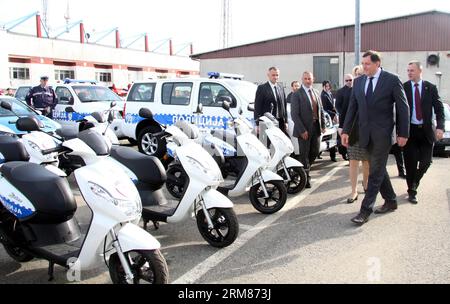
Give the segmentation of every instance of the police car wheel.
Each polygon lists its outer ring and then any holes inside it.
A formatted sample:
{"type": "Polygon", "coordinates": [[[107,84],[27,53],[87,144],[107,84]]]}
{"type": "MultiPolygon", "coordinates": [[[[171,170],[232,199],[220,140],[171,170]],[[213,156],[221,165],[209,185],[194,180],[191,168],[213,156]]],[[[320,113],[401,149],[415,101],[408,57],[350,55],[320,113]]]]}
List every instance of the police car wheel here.
{"type": "Polygon", "coordinates": [[[138,147],[140,152],[151,156],[155,156],[161,158],[165,154],[166,150],[166,144],[165,140],[159,137],[152,135],[160,131],[158,127],[152,126],[148,126],[143,129],[139,134],[138,139],[138,147]]]}

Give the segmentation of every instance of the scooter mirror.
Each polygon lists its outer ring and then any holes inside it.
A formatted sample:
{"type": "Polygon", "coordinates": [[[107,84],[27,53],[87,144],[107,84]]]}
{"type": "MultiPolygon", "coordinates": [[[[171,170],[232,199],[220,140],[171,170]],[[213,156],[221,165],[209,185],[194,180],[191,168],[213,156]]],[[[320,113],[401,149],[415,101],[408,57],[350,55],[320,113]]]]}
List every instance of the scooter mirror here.
{"type": "Polygon", "coordinates": [[[223,101],[222,106],[222,108],[228,111],[230,110],[230,103],[226,101],[223,101]]]}
{"type": "Polygon", "coordinates": [[[76,111],[72,108],[74,107],[68,106],[70,107],[66,107],[65,110],[66,113],[73,113],[76,111]]]}
{"type": "Polygon", "coordinates": [[[153,119],[153,115],[151,111],[147,108],[141,108],[138,113],[140,117],[146,118],[149,119],[153,119]]]}
{"type": "Polygon", "coordinates": [[[243,112],[242,108],[239,108],[239,113],[238,111],[239,115],[241,115],[243,114],[243,112]]]}
{"type": "Polygon", "coordinates": [[[247,108],[248,111],[254,112],[255,108],[254,109],[254,104],[252,103],[253,104],[249,104],[247,108]]]}
{"type": "Polygon", "coordinates": [[[27,117],[23,117],[19,118],[16,122],[16,128],[20,131],[30,132],[33,131],[39,131],[42,126],[43,128],[43,125],[38,119],[34,117],[29,116],[27,117]]]}
{"type": "Polygon", "coordinates": [[[12,107],[11,103],[6,101],[2,101],[1,104],[1,108],[11,111],[12,111],[12,107]]]}
{"type": "Polygon", "coordinates": [[[112,101],[110,105],[110,108],[112,108],[116,106],[118,104],[114,101],[112,101]]]}

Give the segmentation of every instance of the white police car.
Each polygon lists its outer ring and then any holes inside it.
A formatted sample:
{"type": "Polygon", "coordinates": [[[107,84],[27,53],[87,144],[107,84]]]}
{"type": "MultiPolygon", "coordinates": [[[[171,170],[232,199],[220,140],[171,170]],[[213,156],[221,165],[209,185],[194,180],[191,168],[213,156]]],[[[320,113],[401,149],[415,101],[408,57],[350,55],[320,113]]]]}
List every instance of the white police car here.
{"type": "MultiPolygon", "coordinates": [[[[131,142],[137,141],[139,150],[146,154],[161,157],[165,154],[165,144],[164,140],[152,135],[161,131],[160,126],[152,121],[138,116],[140,108],[147,108],[151,110],[156,121],[163,125],[171,125],[180,120],[194,122],[198,125],[211,129],[224,129],[228,128],[229,113],[221,107],[224,100],[231,98],[231,112],[235,117],[241,110],[243,116],[254,123],[254,113],[248,106],[254,102],[257,86],[253,83],[234,77],[221,77],[215,73],[208,78],[186,78],[151,80],[135,82],[130,89],[127,96],[124,112],[124,119],[122,129],[124,136],[129,138],[131,142]],[[195,114],[199,103],[203,104],[203,114],[195,114]]],[[[329,122],[330,130],[324,135],[336,139],[337,129],[329,122]]],[[[321,150],[325,150],[333,145],[332,141],[322,144],[321,150]]],[[[294,145],[298,146],[297,139],[293,138],[294,145]]]]}
{"type": "Polygon", "coordinates": [[[121,129],[122,112],[124,105],[124,101],[107,87],[97,85],[95,81],[66,79],[63,84],[57,84],[52,86],[55,91],[57,98],[57,104],[53,112],[53,120],[57,121],[65,128],[69,127],[71,129],[78,130],[78,125],[77,120],[79,120],[95,111],[104,111],[110,108],[111,102],[115,102],[118,110],[114,121],[110,127],[116,132],[117,137],[122,138],[123,136],[121,129]],[[74,113],[67,113],[66,108],[70,106],[74,109],[74,113]]]}

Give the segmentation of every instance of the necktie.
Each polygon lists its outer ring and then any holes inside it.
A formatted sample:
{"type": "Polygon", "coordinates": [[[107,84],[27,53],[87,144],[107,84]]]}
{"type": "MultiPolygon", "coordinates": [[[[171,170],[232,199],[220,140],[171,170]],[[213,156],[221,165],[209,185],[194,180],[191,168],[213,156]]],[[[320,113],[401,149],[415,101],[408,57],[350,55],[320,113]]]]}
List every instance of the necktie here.
{"type": "Polygon", "coordinates": [[[373,81],[374,77],[370,77],[369,79],[370,79],[366,94],[366,100],[369,104],[372,100],[373,98],[373,81]]]}
{"type": "Polygon", "coordinates": [[[309,94],[311,99],[313,111],[313,118],[314,120],[318,120],[318,106],[317,101],[314,96],[314,94],[312,94],[312,90],[310,88],[309,90],[309,94]]]}
{"type": "Polygon", "coordinates": [[[281,116],[281,98],[277,87],[276,85],[274,86],[276,101],[276,118],[280,118],[281,116]]]}
{"type": "Polygon", "coordinates": [[[418,86],[420,85],[417,83],[414,84],[415,88],[415,103],[416,119],[419,121],[423,120],[422,119],[421,99],[421,98],[418,86]]]}

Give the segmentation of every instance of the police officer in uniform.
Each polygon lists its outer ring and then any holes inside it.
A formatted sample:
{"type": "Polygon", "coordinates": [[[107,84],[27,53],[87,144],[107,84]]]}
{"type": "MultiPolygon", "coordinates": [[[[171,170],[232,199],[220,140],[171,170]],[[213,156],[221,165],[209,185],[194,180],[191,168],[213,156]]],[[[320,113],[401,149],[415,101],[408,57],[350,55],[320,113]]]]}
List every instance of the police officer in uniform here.
{"type": "Polygon", "coordinates": [[[56,95],[53,89],[48,86],[48,76],[42,76],[40,80],[40,85],[35,87],[31,88],[25,99],[27,104],[37,110],[41,111],[43,116],[44,115],[48,117],[52,119],[52,111],[55,107],[57,103],[56,95]]]}

